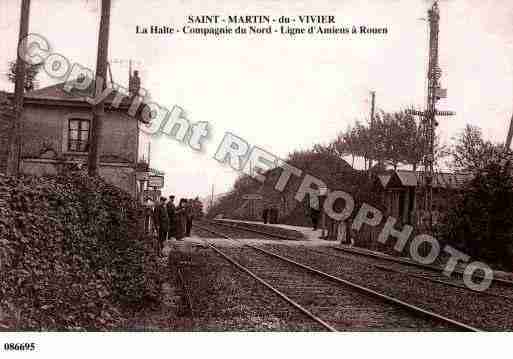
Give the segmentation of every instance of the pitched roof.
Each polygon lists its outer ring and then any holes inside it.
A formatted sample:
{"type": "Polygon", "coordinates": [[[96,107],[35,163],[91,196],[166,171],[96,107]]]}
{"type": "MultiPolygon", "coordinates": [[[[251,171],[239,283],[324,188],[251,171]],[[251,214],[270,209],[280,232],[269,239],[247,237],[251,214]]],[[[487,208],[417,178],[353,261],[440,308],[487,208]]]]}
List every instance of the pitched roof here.
{"type": "MultiPolygon", "coordinates": [[[[416,172],[405,170],[398,170],[388,174],[381,174],[377,176],[383,184],[383,180],[380,177],[386,178],[386,176],[390,176],[387,182],[382,186],[388,188],[400,186],[407,187],[412,187],[423,186],[425,183],[425,179],[424,172],[416,172]]],[[[433,184],[433,188],[447,188],[445,189],[453,188],[453,189],[461,187],[465,182],[471,179],[471,175],[455,173],[440,172],[434,174],[433,184]]]]}
{"type": "MultiPolygon", "coordinates": [[[[87,107],[90,108],[91,104],[85,100],[89,97],[94,97],[94,80],[84,91],[73,87],[70,91],[65,90],[66,82],[60,83],[29,92],[24,95],[24,102],[30,104],[60,106],[87,107]]],[[[132,103],[132,98],[113,89],[104,99],[104,103],[107,109],[119,109],[124,111],[128,110],[132,103]],[[119,104],[114,102],[115,99],[119,104]]],[[[142,110],[146,105],[143,101],[137,108],[136,116],[141,122],[150,123],[141,116],[142,110]]],[[[12,99],[14,95],[11,93],[7,93],[8,99],[12,99]]]]}
{"type": "Polygon", "coordinates": [[[417,186],[419,182],[420,177],[420,173],[419,172],[407,171],[395,171],[395,173],[403,186],[417,186]]]}
{"type": "Polygon", "coordinates": [[[393,175],[387,174],[378,174],[377,177],[379,182],[383,188],[387,188],[386,187],[392,176],[393,175]]]}
{"type": "MultiPolygon", "coordinates": [[[[86,89],[81,89],[73,87],[69,90],[65,89],[66,84],[70,84],[74,81],[69,81],[60,83],[25,93],[25,101],[29,102],[32,100],[56,101],[77,102],[82,102],[86,103],[86,97],[94,97],[95,90],[94,86],[96,82],[92,81],[86,89]]],[[[122,96],[122,100],[120,103],[120,107],[126,108],[132,103],[130,96],[119,94],[117,90],[112,90],[104,101],[106,104],[111,105],[117,95],[122,96]]],[[[81,84],[85,79],[81,81],[76,79],[77,84],[81,84]]]]}

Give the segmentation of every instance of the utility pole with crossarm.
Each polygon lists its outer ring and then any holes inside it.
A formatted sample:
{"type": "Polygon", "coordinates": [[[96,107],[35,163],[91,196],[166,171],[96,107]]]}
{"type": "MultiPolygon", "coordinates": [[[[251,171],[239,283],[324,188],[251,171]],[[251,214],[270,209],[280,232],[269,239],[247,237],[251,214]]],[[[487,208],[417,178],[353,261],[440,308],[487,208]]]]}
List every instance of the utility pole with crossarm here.
{"type": "MultiPolygon", "coordinates": [[[[109,35],[110,22],[111,0],[102,0],[100,25],[98,39],[97,61],[96,66],[95,89],[95,94],[100,93],[106,88],[109,35]],[[98,85],[102,87],[97,89],[98,85]]],[[[105,115],[104,102],[103,100],[92,106],[93,117],[91,139],[91,143],[88,158],[88,173],[91,177],[99,175],[102,136],[104,115],[105,115]]]]}
{"type": "Polygon", "coordinates": [[[434,174],[435,130],[438,123],[435,116],[451,116],[456,114],[451,111],[438,111],[436,108],[436,102],[442,98],[446,98],[447,94],[447,90],[440,87],[441,70],[439,66],[438,59],[439,23],[440,15],[437,1],[435,1],[432,7],[428,11],[428,18],[430,31],[429,38],[429,57],[427,78],[428,82],[427,109],[425,111],[407,110],[407,113],[421,117],[421,129],[425,147],[424,150],[424,173],[425,195],[425,208],[429,213],[429,223],[431,228],[433,223],[433,188],[434,174]]]}
{"type": "MultiPolygon", "coordinates": [[[[16,63],[15,89],[14,94],[14,102],[15,116],[12,121],[9,133],[8,155],[7,166],[7,173],[10,175],[18,175],[20,170],[21,144],[21,126],[24,102],[24,88],[26,73],[26,65],[18,52],[16,63]]],[[[21,5],[20,25],[19,29],[18,48],[22,45],[23,41],[28,34],[29,27],[30,7],[30,0],[22,0],[21,5]]]]}

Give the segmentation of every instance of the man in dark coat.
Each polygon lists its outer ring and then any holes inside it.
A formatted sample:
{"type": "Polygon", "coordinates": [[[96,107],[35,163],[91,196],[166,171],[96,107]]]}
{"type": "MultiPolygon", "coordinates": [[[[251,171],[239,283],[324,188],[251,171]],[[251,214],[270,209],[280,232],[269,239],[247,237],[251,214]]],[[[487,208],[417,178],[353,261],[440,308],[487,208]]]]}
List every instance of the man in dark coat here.
{"type": "Polygon", "coordinates": [[[149,234],[153,234],[154,221],[153,214],[153,205],[154,205],[150,198],[146,198],[145,202],[144,203],[144,223],[145,233],[149,234]]]}
{"type": "Polygon", "coordinates": [[[186,231],[185,236],[190,237],[191,236],[191,232],[193,220],[193,206],[192,199],[188,199],[185,205],[186,221],[186,231]]]}
{"type": "Polygon", "coordinates": [[[169,217],[167,212],[166,203],[166,198],[161,196],[160,202],[155,208],[154,213],[154,217],[158,223],[159,245],[159,252],[162,250],[163,244],[167,237],[169,229],[169,217]]]}
{"type": "Polygon", "coordinates": [[[279,223],[278,222],[278,207],[277,209],[276,205],[273,205],[270,211],[270,223],[275,224],[279,223]]]}
{"type": "Polygon", "coordinates": [[[185,237],[186,233],[186,199],[181,198],[183,199],[180,199],[178,207],[177,207],[175,212],[176,216],[176,238],[177,240],[181,240],[185,237]]]}
{"type": "Polygon", "coordinates": [[[269,210],[266,206],[263,210],[262,215],[264,224],[267,224],[269,220],[269,210]]]}
{"type": "Polygon", "coordinates": [[[313,228],[313,230],[317,230],[319,218],[320,216],[320,210],[316,208],[310,207],[310,217],[312,222],[313,228]]]}
{"type": "Polygon", "coordinates": [[[174,195],[171,195],[167,204],[167,209],[169,220],[169,232],[168,237],[171,238],[171,237],[176,238],[176,209],[174,205],[174,201],[175,197],[174,195]]]}

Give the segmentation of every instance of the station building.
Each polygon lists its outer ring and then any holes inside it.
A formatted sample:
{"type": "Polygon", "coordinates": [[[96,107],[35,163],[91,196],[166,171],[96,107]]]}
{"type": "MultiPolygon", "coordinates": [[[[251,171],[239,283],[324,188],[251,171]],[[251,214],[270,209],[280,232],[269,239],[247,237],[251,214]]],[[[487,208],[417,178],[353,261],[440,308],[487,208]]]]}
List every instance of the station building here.
{"type": "MultiPolygon", "coordinates": [[[[86,97],[91,97],[94,92],[94,80],[88,89],[83,91],[65,91],[62,83],[25,93],[21,135],[21,158],[20,169],[22,173],[40,176],[57,174],[74,164],[85,169],[89,150],[93,117],[90,103],[86,102],[86,97]]],[[[145,147],[140,145],[140,140],[144,135],[140,127],[145,125],[140,114],[143,103],[134,117],[128,113],[133,98],[124,96],[119,104],[115,102],[118,92],[114,91],[105,100],[105,114],[103,123],[99,174],[107,181],[130,193],[135,197],[138,193],[137,172],[146,170],[140,159],[145,157],[145,147]]],[[[5,169],[7,152],[3,150],[0,154],[0,170],[5,169]]],[[[0,137],[0,148],[7,149],[7,135],[0,137]]],[[[9,121],[4,114],[0,119],[0,126],[8,128],[9,121]]],[[[138,90],[131,88],[131,93],[138,90]]],[[[7,96],[12,100],[12,93],[7,96]]]]}
{"type": "MultiPolygon", "coordinates": [[[[396,218],[400,223],[422,226],[426,220],[427,212],[426,208],[425,179],[425,173],[420,171],[396,170],[375,175],[374,187],[380,198],[387,215],[396,218]]],[[[443,172],[434,173],[433,184],[433,218],[435,223],[440,215],[448,209],[450,204],[450,200],[461,188],[463,184],[471,178],[469,174],[462,174],[443,172]]]]}

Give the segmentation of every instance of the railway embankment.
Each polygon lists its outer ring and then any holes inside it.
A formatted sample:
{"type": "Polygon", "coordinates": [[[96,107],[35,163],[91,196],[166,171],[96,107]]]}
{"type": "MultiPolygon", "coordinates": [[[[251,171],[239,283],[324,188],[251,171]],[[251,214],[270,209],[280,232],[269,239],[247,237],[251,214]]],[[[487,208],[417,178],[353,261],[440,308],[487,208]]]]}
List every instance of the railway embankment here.
{"type": "MultiPolygon", "coordinates": [[[[166,262],[162,287],[162,300],[159,306],[145,308],[135,316],[129,325],[136,330],[165,331],[294,331],[323,330],[297,312],[292,310],[271,292],[263,289],[261,285],[232,265],[208,247],[202,238],[197,237],[197,230],[193,230],[193,237],[184,241],[168,241],[164,248],[161,259],[166,262]]],[[[202,237],[206,234],[201,232],[202,237]]]]}
{"type": "Polygon", "coordinates": [[[66,175],[39,178],[33,177],[12,178],[0,174],[0,330],[114,330],[124,328],[133,311],[151,301],[158,300],[160,288],[157,256],[150,241],[139,229],[140,209],[135,200],[128,194],[100,179],[75,173],[66,175]]]}

